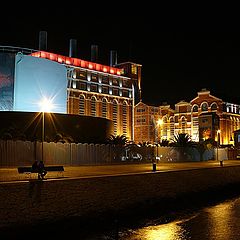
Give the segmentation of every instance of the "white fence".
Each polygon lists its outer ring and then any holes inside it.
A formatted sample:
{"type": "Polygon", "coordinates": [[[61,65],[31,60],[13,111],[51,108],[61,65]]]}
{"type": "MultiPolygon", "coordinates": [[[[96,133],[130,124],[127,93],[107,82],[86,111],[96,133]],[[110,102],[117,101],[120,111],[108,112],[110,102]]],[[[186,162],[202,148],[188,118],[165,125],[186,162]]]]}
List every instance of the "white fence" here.
{"type": "Polygon", "coordinates": [[[86,164],[90,165],[103,164],[111,163],[112,159],[112,150],[111,145],[101,144],[80,144],[70,143],[72,144],[64,143],[50,143],[44,142],[43,147],[41,142],[17,141],[4,141],[0,140],[0,167],[31,165],[35,159],[42,159],[42,152],[43,154],[43,159],[46,165],[54,165],[59,164],[67,166],[86,165],[86,164]]]}
{"type": "MultiPolygon", "coordinates": [[[[0,140],[0,167],[20,166],[31,165],[35,159],[42,159],[42,152],[45,165],[62,165],[67,166],[90,165],[100,165],[112,163],[114,161],[114,148],[108,144],[87,144],[77,143],[79,144],[71,143],[50,143],[44,142],[42,147],[42,142],[17,141],[7,140],[9,141],[0,140]]],[[[175,149],[171,147],[143,147],[134,150],[142,155],[142,161],[151,161],[158,156],[161,161],[179,161],[179,152],[175,149]]],[[[197,149],[189,149],[188,153],[184,157],[184,161],[195,161],[215,159],[222,160],[228,160],[227,149],[217,149],[206,150],[201,157],[197,149]]]]}

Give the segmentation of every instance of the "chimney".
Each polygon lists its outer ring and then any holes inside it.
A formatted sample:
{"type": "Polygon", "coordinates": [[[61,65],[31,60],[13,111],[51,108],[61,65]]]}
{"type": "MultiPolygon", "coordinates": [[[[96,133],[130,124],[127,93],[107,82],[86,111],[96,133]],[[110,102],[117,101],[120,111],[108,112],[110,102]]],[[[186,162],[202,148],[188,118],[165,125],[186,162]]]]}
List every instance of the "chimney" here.
{"type": "Polygon", "coordinates": [[[91,61],[94,62],[98,62],[98,46],[96,45],[91,45],[91,61]]]}
{"type": "Polygon", "coordinates": [[[77,55],[77,40],[75,39],[70,39],[69,52],[69,57],[76,57],[77,55]]]}
{"type": "Polygon", "coordinates": [[[113,67],[116,65],[117,65],[117,52],[115,50],[111,50],[110,53],[110,66],[113,67]]]}
{"type": "Polygon", "coordinates": [[[47,51],[47,32],[45,31],[40,31],[39,34],[39,50],[42,51],[47,51]]]}

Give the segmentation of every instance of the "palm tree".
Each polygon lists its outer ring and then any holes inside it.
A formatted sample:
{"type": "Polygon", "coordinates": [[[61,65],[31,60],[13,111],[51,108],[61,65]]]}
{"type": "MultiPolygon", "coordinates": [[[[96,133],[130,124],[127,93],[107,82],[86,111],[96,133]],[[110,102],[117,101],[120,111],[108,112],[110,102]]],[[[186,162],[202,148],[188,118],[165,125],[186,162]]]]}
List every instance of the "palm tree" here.
{"type": "Polygon", "coordinates": [[[160,141],[160,146],[166,147],[169,146],[169,140],[165,139],[162,139],[161,143],[160,141]]]}
{"type": "Polygon", "coordinates": [[[114,160],[120,161],[121,160],[121,156],[124,150],[126,145],[128,142],[128,138],[124,135],[110,135],[108,139],[107,138],[107,142],[113,146],[113,156],[114,160]]]}
{"type": "Polygon", "coordinates": [[[179,154],[179,159],[177,160],[188,160],[189,156],[188,154],[188,150],[193,147],[195,147],[195,145],[193,141],[191,140],[191,136],[189,134],[185,133],[180,133],[175,135],[173,140],[172,141],[171,146],[175,147],[179,154]]]}
{"type": "Polygon", "coordinates": [[[203,141],[197,143],[196,146],[197,149],[200,155],[200,161],[203,161],[204,160],[203,157],[205,151],[208,150],[212,149],[215,145],[216,143],[214,139],[210,138],[208,139],[207,139],[203,141]]]}
{"type": "Polygon", "coordinates": [[[55,143],[59,142],[64,143],[70,143],[74,142],[74,139],[70,136],[60,133],[57,133],[55,136],[54,141],[55,143]]]}
{"type": "Polygon", "coordinates": [[[128,140],[126,136],[124,135],[115,135],[117,136],[113,135],[110,135],[110,136],[107,140],[108,143],[113,145],[117,145],[124,146],[128,143],[128,140]]]}

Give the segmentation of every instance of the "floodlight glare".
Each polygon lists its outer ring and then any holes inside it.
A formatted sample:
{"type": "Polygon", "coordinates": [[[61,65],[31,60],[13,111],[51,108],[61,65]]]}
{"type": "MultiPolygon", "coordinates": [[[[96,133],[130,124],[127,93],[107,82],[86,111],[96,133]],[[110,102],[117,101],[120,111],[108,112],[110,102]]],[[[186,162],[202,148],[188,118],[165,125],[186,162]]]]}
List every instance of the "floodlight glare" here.
{"type": "Polygon", "coordinates": [[[41,106],[41,112],[51,112],[53,108],[53,104],[51,99],[47,99],[45,96],[39,104],[40,108],[41,106]]]}

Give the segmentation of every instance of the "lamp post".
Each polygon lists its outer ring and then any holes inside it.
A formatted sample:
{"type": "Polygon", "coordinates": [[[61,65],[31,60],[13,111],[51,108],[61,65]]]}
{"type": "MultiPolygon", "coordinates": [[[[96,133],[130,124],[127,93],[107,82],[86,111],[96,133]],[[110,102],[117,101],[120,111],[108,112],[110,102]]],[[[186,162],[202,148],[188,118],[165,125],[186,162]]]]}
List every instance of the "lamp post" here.
{"type": "Polygon", "coordinates": [[[45,121],[44,117],[45,115],[43,110],[42,112],[42,155],[41,153],[42,157],[42,162],[44,159],[44,137],[45,131],[44,133],[45,128],[44,130],[45,126],[44,119],[45,121]]]}
{"type": "Polygon", "coordinates": [[[53,107],[52,101],[51,100],[44,97],[40,103],[39,104],[41,108],[42,116],[42,150],[41,148],[42,162],[44,159],[44,148],[45,132],[45,112],[50,112],[53,107]]]}
{"type": "MultiPolygon", "coordinates": [[[[219,156],[218,152],[220,139],[220,132],[221,132],[218,128],[217,133],[217,161],[218,161],[219,156]]],[[[220,164],[222,167],[223,162],[222,164],[222,160],[220,160],[220,164]]]]}
{"type": "Polygon", "coordinates": [[[156,145],[157,149],[157,157],[156,158],[158,163],[159,159],[158,146],[158,145],[161,140],[161,126],[163,122],[162,119],[158,119],[157,122],[157,141],[156,145]]]}

